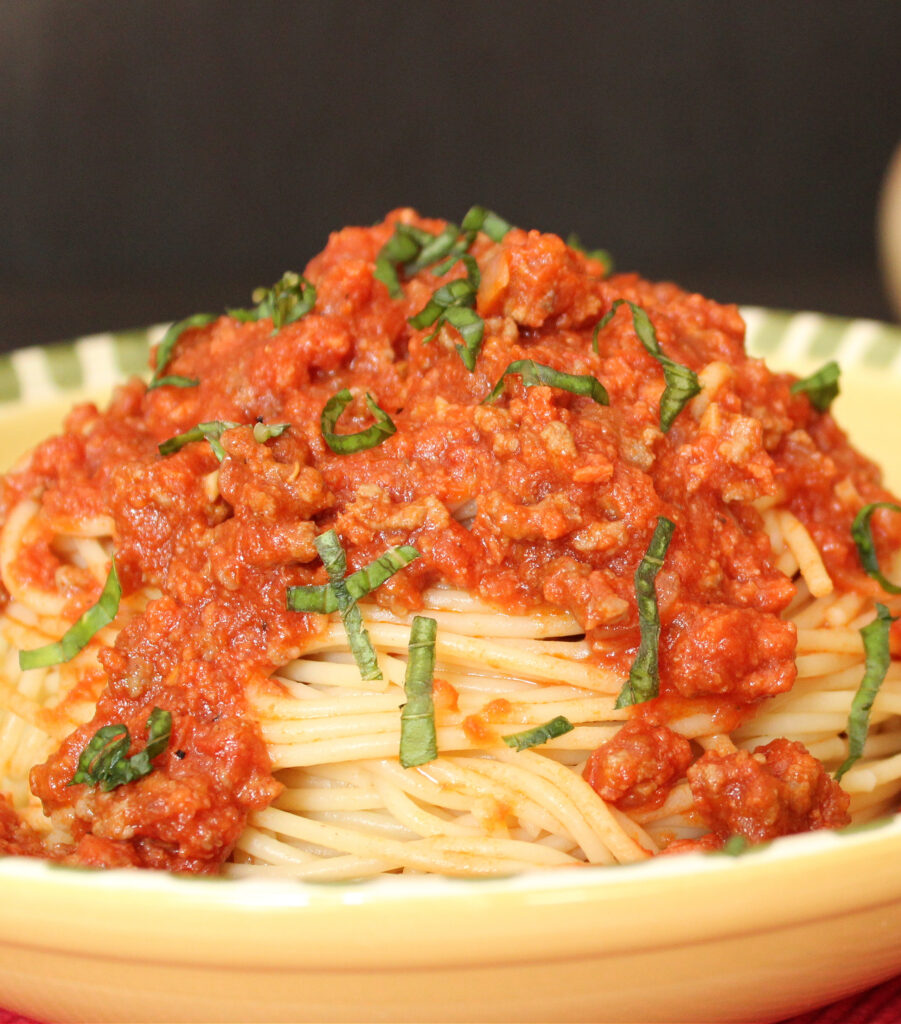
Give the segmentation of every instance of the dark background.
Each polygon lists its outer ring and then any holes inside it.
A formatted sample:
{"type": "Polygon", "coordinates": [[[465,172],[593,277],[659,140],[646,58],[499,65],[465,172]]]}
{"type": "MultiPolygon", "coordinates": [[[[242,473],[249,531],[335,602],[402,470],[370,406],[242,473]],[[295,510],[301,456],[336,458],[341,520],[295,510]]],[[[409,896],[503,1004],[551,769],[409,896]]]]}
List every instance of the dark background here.
{"type": "Polygon", "coordinates": [[[586,244],[611,249],[618,267],[674,280],[723,300],[882,318],[891,316],[877,268],[874,223],[880,181],[901,134],[901,2],[829,0],[783,3],[742,0],[596,2],[320,2],[116,0],[0,0],[0,348],[171,319],[246,302],[253,287],[303,265],[336,226],[376,221],[395,205],[458,219],[474,201],[493,207],[514,222],[566,234],[575,228],[586,244]]]}

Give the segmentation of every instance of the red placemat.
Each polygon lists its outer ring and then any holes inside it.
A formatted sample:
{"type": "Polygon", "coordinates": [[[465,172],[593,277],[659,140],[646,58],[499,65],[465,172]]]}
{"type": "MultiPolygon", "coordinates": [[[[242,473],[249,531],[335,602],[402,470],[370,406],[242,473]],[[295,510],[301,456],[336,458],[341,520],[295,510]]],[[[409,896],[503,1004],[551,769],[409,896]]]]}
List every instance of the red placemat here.
{"type": "MultiPolygon", "coordinates": [[[[778,1024],[901,1024],[901,976],[861,994],[849,997],[822,1009],[811,1011],[780,1022],[778,1024]]],[[[38,1024],[40,1023],[12,1012],[0,1009],[0,1024],[38,1024]]]]}

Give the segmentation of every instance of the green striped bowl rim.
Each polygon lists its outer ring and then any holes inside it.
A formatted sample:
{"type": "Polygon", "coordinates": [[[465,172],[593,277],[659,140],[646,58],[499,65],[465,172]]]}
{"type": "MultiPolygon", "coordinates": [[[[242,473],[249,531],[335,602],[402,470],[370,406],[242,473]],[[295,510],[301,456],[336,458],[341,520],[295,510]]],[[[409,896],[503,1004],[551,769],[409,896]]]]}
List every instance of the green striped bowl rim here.
{"type": "MultiPolygon", "coordinates": [[[[131,375],[148,376],[148,357],[151,347],[160,341],[168,324],[122,331],[93,334],[69,341],[20,349],[0,355],[0,405],[37,402],[71,391],[103,392],[131,375]]],[[[901,327],[867,319],[853,319],[808,312],[788,312],[748,306],[740,308],[747,325],[747,348],[753,355],[777,359],[781,365],[799,365],[835,359],[845,368],[862,366],[874,370],[901,373],[901,327]]]]}

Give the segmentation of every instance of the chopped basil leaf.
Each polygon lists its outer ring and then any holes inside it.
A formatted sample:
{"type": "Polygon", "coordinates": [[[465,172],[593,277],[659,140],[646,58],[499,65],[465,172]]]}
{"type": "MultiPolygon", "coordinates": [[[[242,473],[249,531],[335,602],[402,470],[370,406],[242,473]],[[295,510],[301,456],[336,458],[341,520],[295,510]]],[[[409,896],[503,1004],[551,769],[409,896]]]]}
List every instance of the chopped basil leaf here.
{"type": "Polygon", "coordinates": [[[689,368],[672,360],[662,352],[654,327],[646,311],[640,306],[628,300],[617,299],[611,308],[594,329],[592,342],[594,351],[598,352],[598,333],[608,323],[619,306],[625,304],[630,307],[635,331],[643,346],[662,366],[665,380],[665,387],[660,404],[660,420],[661,430],[666,433],[687,402],[701,390],[696,373],[689,368]]]}
{"type": "Polygon", "coordinates": [[[465,235],[451,250],[447,258],[439,264],[435,265],[432,269],[434,275],[440,277],[450,272],[454,265],[461,260],[466,253],[468,246],[467,238],[465,235]]]}
{"type": "Polygon", "coordinates": [[[620,708],[647,701],[657,696],[659,692],[658,650],[660,623],[655,586],[655,578],[664,561],[676,525],[666,517],[660,516],[649,546],[634,575],[634,582],[638,609],[640,630],[640,643],[638,652],[630,669],[629,677],[618,696],[615,707],[620,708]]]}
{"type": "Polygon", "coordinates": [[[197,386],[197,379],[178,376],[164,376],[163,372],[173,356],[174,349],[181,335],[190,328],[205,326],[216,319],[215,315],[202,313],[193,315],[171,325],[156,349],[156,368],[147,389],[149,390],[168,385],[183,387],[197,386]]]}
{"type": "Polygon", "coordinates": [[[504,743],[518,751],[543,744],[552,739],[572,731],[575,727],[566,717],[561,715],[543,724],[521,732],[501,737],[504,743]]]}
{"type": "Polygon", "coordinates": [[[92,786],[98,785],[106,792],[147,775],[152,771],[152,760],[165,750],[171,738],[171,713],[155,706],[147,720],[148,741],[144,749],[131,757],[125,757],[132,741],[127,727],[119,722],[99,728],[81,753],[76,771],[68,785],[85,784],[92,786]]]}
{"type": "MultiPolygon", "coordinates": [[[[443,276],[465,255],[480,229],[495,241],[500,242],[511,226],[497,214],[475,205],[466,214],[461,227],[449,221],[437,236],[415,226],[398,223],[391,238],[382,246],[376,258],[374,276],[385,284],[393,298],[399,298],[402,294],[399,271],[401,267],[411,276],[430,266],[437,276],[443,276]]],[[[459,325],[449,315],[446,320],[459,330],[459,325]]],[[[433,319],[422,326],[429,326],[433,319]]]]}
{"type": "Polygon", "coordinates": [[[429,617],[415,616],[412,621],[404,686],[406,699],[401,715],[401,728],[399,752],[400,763],[405,768],[414,767],[434,760],[438,755],[433,699],[433,681],[435,661],[435,642],[437,631],[437,621],[429,617]]]}
{"type": "Polygon", "coordinates": [[[721,852],[732,857],[740,856],[748,852],[752,845],[745,836],[738,834],[733,834],[724,842],[721,852]]]}
{"type": "MultiPolygon", "coordinates": [[[[417,314],[409,319],[409,323],[417,330],[440,323],[446,311],[452,308],[474,308],[480,277],[477,265],[471,257],[459,257],[464,261],[467,268],[467,277],[455,279],[441,286],[434,292],[426,306],[417,314]]],[[[437,329],[428,340],[437,333],[437,329]]]]}
{"type": "Polygon", "coordinates": [[[849,741],[849,755],[837,770],[834,777],[838,782],[862,755],[867,735],[871,708],[884,680],[891,661],[889,636],[891,624],[894,620],[886,606],[877,602],[875,619],[860,630],[865,650],[865,669],[863,678],[853,699],[848,721],[847,730],[849,741]]]}
{"type": "MultiPolygon", "coordinates": [[[[374,276],[385,284],[392,298],[397,298],[403,295],[398,273],[399,267],[408,265],[421,256],[422,251],[437,239],[424,229],[402,223],[396,223],[393,236],[382,247],[376,257],[374,276]]],[[[457,228],[451,225],[453,232],[452,242],[457,237],[457,228]]]]}
{"type": "Polygon", "coordinates": [[[877,580],[885,591],[892,594],[901,594],[901,587],[888,580],[881,572],[870,524],[871,515],[878,509],[888,509],[892,511],[901,513],[901,506],[891,502],[876,502],[864,506],[857,514],[852,524],[851,534],[857,549],[862,566],[868,575],[877,580]]]}
{"type": "Polygon", "coordinates": [[[571,248],[581,253],[590,259],[598,261],[603,265],[605,276],[609,276],[614,269],[614,265],[612,257],[608,251],[603,249],[599,249],[589,250],[584,247],[579,237],[575,232],[571,232],[566,239],[566,244],[571,248]]]}
{"type": "MultiPolygon", "coordinates": [[[[373,561],[345,579],[347,590],[353,600],[359,600],[379,587],[398,571],[420,556],[420,552],[409,544],[390,549],[373,561]]],[[[290,610],[323,614],[330,614],[338,609],[337,599],[331,584],[289,587],[287,593],[287,605],[290,610]]]]}
{"type": "Polygon", "coordinates": [[[594,328],[592,335],[592,348],[595,353],[599,353],[598,335],[607,325],[613,317],[618,309],[626,300],[618,299],[613,304],[611,308],[601,319],[594,328]]]}
{"type": "Polygon", "coordinates": [[[258,444],[262,444],[273,438],[279,437],[290,427],[289,423],[266,424],[258,420],[253,426],[253,435],[254,439],[258,444]]]}
{"type": "MultiPolygon", "coordinates": [[[[219,461],[223,462],[226,453],[219,440],[225,431],[237,428],[242,424],[230,421],[209,421],[200,423],[188,431],[171,438],[159,445],[158,449],[161,455],[171,455],[192,442],[207,440],[219,461]]],[[[253,424],[253,435],[256,442],[261,444],[284,433],[290,427],[289,423],[267,424],[259,422],[253,424]]]]}
{"type": "Polygon", "coordinates": [[[148,390],[164,386],[173,386],[183,388],[194,387],[199,384],[199,378],[190,378],[179,375],[167,375],[151,381],[148,385],[148,390]]]}
{"type": "Polygon", "coordinates": [[[763,851],[771,845],[771,841],[752,842],[740,834],[733,834],[728,837],[720,850],[710,851],[709,856],[724,856],[738,857],[763,851]]]}
{"type": "Polygon", "coordinates": [[[19,665],[22,670],[45,667],[68,662],[89,643],[96,633],[115,619],[121,598],[121,587],[113,558],[107,579],[97,603],[86,610],[74,624],[70,627],[59,641],[34,649],[19,652],[19,665]]]}
{"type": "Polygon", "coordinates": [[[250,309],[228,309],[229,316],[242,322],[250,322],[270,318],[273,324],[273,333],[304,316],[314,308],[317,296],[316,288],[310,281],[295,272],[287,272],[270,288],[256,288],[252,295],[252,299],[257,305],[250,309]]]}
{"type": "Polygon", "coordinates": [[[436,290],[424,308],[408,321],[414,328],[421,329],[434,325],[434,331],[425,339],[428,343],[434,338],[445,323],[450,324],[462,336],[463,344],[455,343],[455,347],[467,369],[472,373],[482,344],[484,329],[483,319],[474,309],[480,280],[480,273],[476,262],[470,255],[459,256],[467,270],[467,276],[449,282],[436,290]]]}
{"type": "Polygon", "coordinates": [[[559,388],[580,396],[589,397],[599,404],[606,405],[610,402],[604,386],[592,375],[579,375],[562,372],[532,360],[522,359],[510,363],[500,378],[481,404],[490,404],[497,400],[503,390],[506,379],[509,375],[519,375],[525,387],[544,385],[559,388]]]}
{"type": "Polygon", "coordinates": [[[830,361],[813,374],[792,384],[791,389],[792,394],[805,393],[814,408],[821,412],[826,412],[839,393],[839,384],[840,368],[838,362],[830,361]]]}
{"type": "Polygon", "coordinates": [[[200,423],[186,432],[175,436],[162,443],[158,447],[160,454],[165,456],[176,452],[188,444],[197,441],[207,440],[219,461],[223,461],[226,454],[219,440],[222,434],[241,425],[230,421],[209,421],[200,423]]]}
{"type": "Polygon", "coordinates": [[[314,538],[314,543],[329,577],[330,585],[334,592],[338,609],[347,634],[349,646],[364,680],[382,679],[375,652],[368,634],[362,622],[362,616],[354,598],[349,592],[345,578],[347,566],[345,552],[335,531],[331,530],[314,538]]]}
{"type": "Polygon", "coordinates": [[[497,214],[481,206],[476,205],[470,208],[461,223],[462,229],[468,233],[474,233],[481,231],[493,241],[500,243],[513,226],[497,214]]]}
{"type": "Polygon", "coordinates": [[[407,267],[409,273],[414,274],[457,251],[457,255],[461,255],[466,250],[458,248],[457,244],[459,229],[454,223],[448,223],[443,231],[435,236],[429,236],[428,240],[424,243],[420,251],[407,267]]]}
{"type": "Polygon", "coordinates": [[[349,389],[344,388],[327,400],[321,415],[321,431],[324,439],[331,450],[338,454],[348,454],[376,447],[396,432],[396,427],[390,417],[376,403],[369,393],[365,394],[365,402],[376,421],[371,426],[359,432],[348,434],[340,434],[333,432],[337,421],[353,397],[349,389]]]}

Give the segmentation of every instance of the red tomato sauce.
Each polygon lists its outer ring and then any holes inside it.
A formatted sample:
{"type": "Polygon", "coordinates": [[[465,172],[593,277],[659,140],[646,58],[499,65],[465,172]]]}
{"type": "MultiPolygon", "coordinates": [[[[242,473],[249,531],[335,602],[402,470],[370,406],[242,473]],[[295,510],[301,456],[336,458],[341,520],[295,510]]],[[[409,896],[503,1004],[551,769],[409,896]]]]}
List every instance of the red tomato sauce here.
{"type": "MultiPolygon", "coordinates": [[[[473,373],[463,364],[452,328],[414,330],[409,323],[439,285],[466,273],[459,263],[439,280],[428,268],[404,281],[400,299],[373,275],[376,257],[400,221],[437,233],[446,225],[401,209],[374,227],[339,230],[303,271],[318,291],[314,310],[276,331],[269,319],[245,323],[226,315],[182,335],[165,372],[199,380],[197,386],[148,388],[136,379],[117,389],[106,412],[86,404],[71,412],[63,435],[40,444],[28,463],[5,480],[3,505],[34,496],[47,526],[96,515],[112,517],[117,566],[125,595],[150,587],[161,595],[127,625],[101,659],[106,681],[94,717],[31,774],[32,789],[75,839],[44,854],[92,865],[132,864],[186,871],[214,871],[229,855],[250,813],[278,795],[263,741],[245,706],[245,687],[301,653],[323,620],[286,609],[287,587],[327,581],[312,539],[327,528],[337,529],[354,571],[396,544],[414,544],[423,556],[377,590],[376,601],[404,610],[420,608],[423,589],[440,582],[463,588],[512,613],[550,604],[573,612],[599,659],[626,675],[639,645],[639,627],[633,578],[661,515],[677,525],[656,583],[661,621],[661,698],[645,707],[650,725],[635,732],[631,746],[667,746],[667,778],[684,771],[684,749],[659,737],[667,710],[714,699],[733,719],[794,682],[794,627],[780,618],[795,589],[776,564],[753,501],[779,495],[812,534],[835,581],[876,593],[860,569],[848,530],[864,502],[888,499],[875,467],[853,451],[834,422],[743,350],[744,325],[737,309],[629,273],[606,277],[602,265],[550,235],[513,229],[499,245],[480,234],[471,249],[483,270],[477,305],[486,333],[473,373]],[[70,783],[81,751],[100,725],[123,722],[140,750],[148,716],[155,705],[173,712],[173,738],[147,777],[109,792],[70,783]],[[619,307],[592,347],[593,329],[619,298],[646,309],[666,356],[700,373],[712,364],[725,364],[724,378],[708,400],[717,410],[700,418],[687,406],[664,435],[659,415],[664,373],[636,336],[628,306],[619,307]],[[329,450],[319,421],[326,401],[344,387],[356,396],[336,429],[349,434],[372,423],[361,396],[368,391],[398,428],[378,447],[345,455],[329,450]],[[511,362],[523,358],[600,380],[610,405],[509,376],[498,402],[480,404],[511,362]],[[242,423],[220,439],[227,455],[221,466],[206,440],[160,456],[158,444],[204,421],[242,423]],[[261,445],[250,428],[258,422],[291,424],[287,431],[261,445]]],[[[645,772],[619,766],[618,798],[627,804],[654,801],[645,772]]],[[[48,545],[32,548],[21,570],[41,581],[54,574],[48,545]]],[[[901,517],[873,520],[880,552],[901,542],[901,517]]],[[[2,843],[19,852],[34,852],[31,834],[20,837],[2,804],[2,843]]],[[[82,608],[97,599],[97,587],[81,592],[82,608]]]]}

